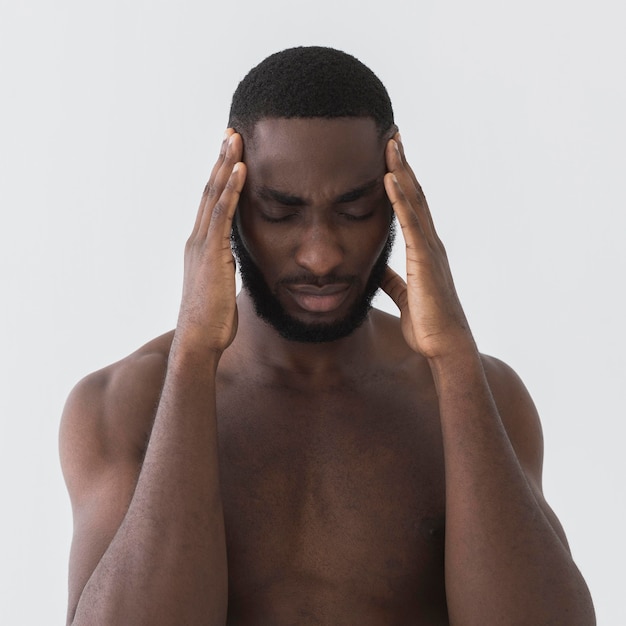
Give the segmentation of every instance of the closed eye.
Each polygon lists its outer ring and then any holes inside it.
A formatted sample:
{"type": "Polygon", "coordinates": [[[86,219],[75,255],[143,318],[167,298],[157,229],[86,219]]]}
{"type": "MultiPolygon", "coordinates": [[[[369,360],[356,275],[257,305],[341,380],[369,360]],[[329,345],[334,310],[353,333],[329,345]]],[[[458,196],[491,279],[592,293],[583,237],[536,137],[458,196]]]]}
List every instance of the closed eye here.
{"type": "Polygon", "coordinates": [[[374,215],[374,210],[365,214],[355,214],[343,212],[339,213],[342,217],[349,221],[362,221],[366,220],[370,218],[374,215]]]}
{"type": "Polygon", "coordinates": [[[277,215],[271,215],[264,212],[260,212],[260,216],[262,220],[271,223],[283,223],[288,221],[297,216],[297,212],[293,212],[285,214],[277,215]]]}

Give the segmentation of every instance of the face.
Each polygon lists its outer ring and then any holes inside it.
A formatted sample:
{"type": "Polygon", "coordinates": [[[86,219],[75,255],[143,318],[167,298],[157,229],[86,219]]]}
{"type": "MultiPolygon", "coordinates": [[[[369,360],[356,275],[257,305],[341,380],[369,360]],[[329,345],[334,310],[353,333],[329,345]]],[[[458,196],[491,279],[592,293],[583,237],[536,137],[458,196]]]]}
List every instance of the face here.
{"type": "Polygon", "coordinates": [[[287,339],[304,342],[332,341],[348,335],[364,321],[385,270],[393,239],[392,211],[383,186],[386,170],[384,151],[387,137],[381,138],[373,120],[368,118],[312,119],[281,119],[264,120],[256,124],[252,137],[246,137],[244,157],[248,172],[233,231],[233,248],[238,261],[244,287],[251,297],[257,313],[287,339]]]}

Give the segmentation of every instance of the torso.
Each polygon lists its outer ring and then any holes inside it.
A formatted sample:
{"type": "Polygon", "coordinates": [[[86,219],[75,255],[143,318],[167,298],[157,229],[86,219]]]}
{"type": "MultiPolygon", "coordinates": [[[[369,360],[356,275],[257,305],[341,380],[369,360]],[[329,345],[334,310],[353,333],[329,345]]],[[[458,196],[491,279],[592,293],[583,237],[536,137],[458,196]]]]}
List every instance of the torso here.
{"type": "Polygon", "coordinates": [[[372,625],[447,624],[444,583],[444,530],[445,508],[443,456],[436,398],[428,369],[416,357],[397,362],[385,360],[323,389],[310,389],[279,377],[249,377],[244,363],[222,369],[218,378],[218,419],[221,480],[227,538],[229,573],[229,624],[347,624],[372,625]]]}
{"type": "MultiPolygon", "coordinates": [[[[422,359],[399,345],[406,345],[388,336],[378,361],[358,368],[329,386],[312,388],[303,381],[274,374],[261,374],[229,349],[220,362],[217,383],[217,410],[221,483],[227,541],[229,586],[228,625],[305,626],[312,624],[357,624],[361,626],[448,625],[444,579],[444,545],[445,491],[442,443],[437,400],[429,369],[422,359]]],[[[172,332],[148,344],[147,351],[168,354],[172,332]]],[[[400,337],[397,323],[383,316],[385,329],[400,337]]],[[[146,442],[149,432],[148,423],[136,433],[146,442]]]]}

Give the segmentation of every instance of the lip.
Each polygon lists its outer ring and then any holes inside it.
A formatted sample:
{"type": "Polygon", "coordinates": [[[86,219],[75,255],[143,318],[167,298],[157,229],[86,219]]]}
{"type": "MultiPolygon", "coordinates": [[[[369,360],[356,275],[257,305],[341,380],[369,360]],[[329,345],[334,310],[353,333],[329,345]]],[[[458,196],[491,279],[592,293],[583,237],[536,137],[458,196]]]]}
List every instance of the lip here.
{"type": "Polygon", "coordinates": [[[300,308],[311,313],[329,313],[339,308],[343,303],[349,293],[350,285],[347,283],[337,283],[318,287],[314,285],[302,284],[304,285],[290,285],[287,290],[300,308]]]}

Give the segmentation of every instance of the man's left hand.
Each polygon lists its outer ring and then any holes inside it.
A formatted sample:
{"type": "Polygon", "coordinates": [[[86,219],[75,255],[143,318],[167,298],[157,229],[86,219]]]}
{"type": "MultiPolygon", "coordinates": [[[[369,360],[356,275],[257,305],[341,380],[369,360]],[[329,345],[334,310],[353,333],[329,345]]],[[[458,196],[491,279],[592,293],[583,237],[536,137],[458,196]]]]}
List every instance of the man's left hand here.
{"type": "Polygon", "coordinates": [[[400,309],[403,334],[409,346],[429,359],[438,359],[462,351],[475,351],[475,344],[454,285],[445,249],[435,230],[427,202],[420,185],[406,160],[399,132],[387,144],[386,151],[387,173],[384,180],[386,191],[400,225],[406,245],[407,282],[389,267],[381,286],[400,309]]]}

